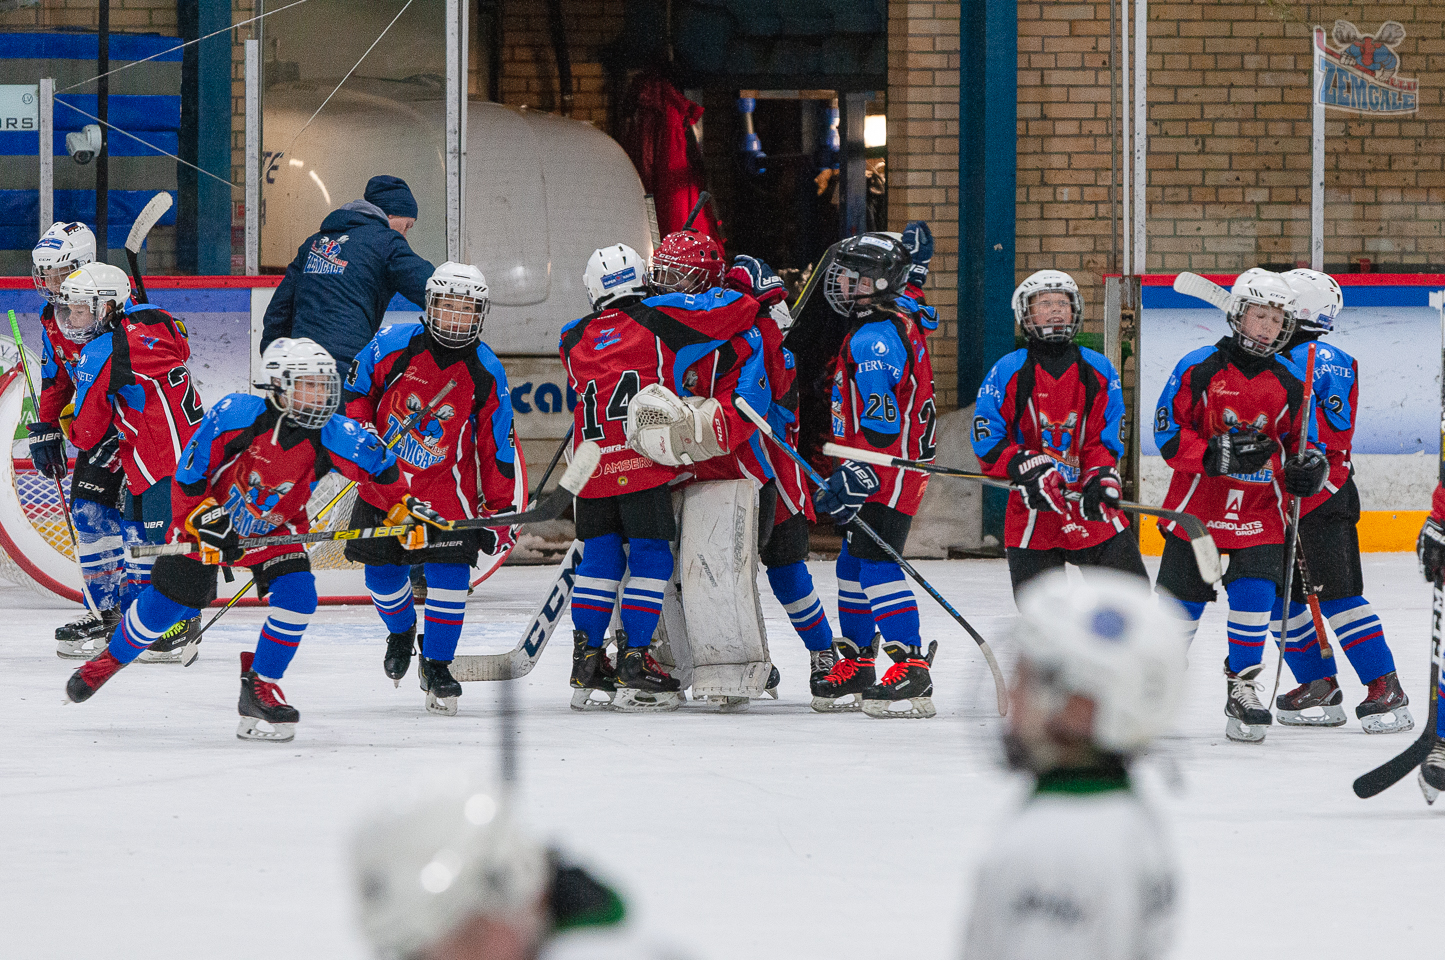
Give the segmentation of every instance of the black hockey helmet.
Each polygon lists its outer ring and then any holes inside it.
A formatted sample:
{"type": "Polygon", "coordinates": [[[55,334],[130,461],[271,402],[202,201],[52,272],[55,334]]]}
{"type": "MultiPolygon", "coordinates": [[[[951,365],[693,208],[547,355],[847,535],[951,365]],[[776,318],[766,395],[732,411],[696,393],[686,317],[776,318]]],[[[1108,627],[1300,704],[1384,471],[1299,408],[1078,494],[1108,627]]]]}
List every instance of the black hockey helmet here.
{"type": "Polygon", "coordinates": [[[866,233],[841,241],[823,279],[823,292],[825,299],[836,312],[845,316],[870,312],[869,308],[891,302],[903,294],[911,265],[909,253],[899,240],[885,233],[866,233]]]}

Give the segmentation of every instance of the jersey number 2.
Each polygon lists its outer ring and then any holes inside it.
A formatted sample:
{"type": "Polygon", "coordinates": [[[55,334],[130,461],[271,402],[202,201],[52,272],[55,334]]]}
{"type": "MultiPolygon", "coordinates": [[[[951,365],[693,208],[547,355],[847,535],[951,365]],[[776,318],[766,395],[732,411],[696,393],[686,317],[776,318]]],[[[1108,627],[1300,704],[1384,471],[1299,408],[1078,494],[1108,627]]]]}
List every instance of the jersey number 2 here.
{"type": "MultiPolygon", "coordinates": [[[[615,387],[604,411],[605,418],[609,421],[626,420],[629,401],[641,390],[639,377],[636,371],[629,370],[624,372],[615,387]]],[[[583,405],[583,439],[599,442],[605,438],[605,430],[597,415],[597,398],[598,392],[596,380],[589,380],[580,398],[583,405]]]]}
{"type": "Polygon", "coordinates": [[[183,365],[171,369],[167,378],[169,385],[178,387],[186,383],[186,390],[181,401],[181,409],[186,418],[189,425],[196,425],[204,418],[204,412],[193,383],[189,378],[188,371],[183,365]]]}

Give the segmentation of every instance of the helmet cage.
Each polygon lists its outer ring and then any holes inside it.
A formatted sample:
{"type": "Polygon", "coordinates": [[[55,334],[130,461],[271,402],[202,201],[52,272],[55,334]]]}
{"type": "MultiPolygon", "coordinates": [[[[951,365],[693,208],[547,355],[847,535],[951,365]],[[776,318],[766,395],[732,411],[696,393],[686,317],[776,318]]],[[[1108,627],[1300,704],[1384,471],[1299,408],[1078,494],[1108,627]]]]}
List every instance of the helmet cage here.
{"type": "Polygon", "coordinates": [[[710,237],[691,230],[683,230],[668,235],[654,252],[648,267],[649,280],[654,288],[665,293],[696,294],[721,284],[726,267],[720,245],[710,237]]]}
{"type": "Polygon", "coordinates": [[[1253,356],[1263,358],[1275,355],[1287,344],[1294,334],[1298,320],[1296,311],[1276,302],[1246,294],[1237,294],[1226,317],[1237,344],[1244,352],[1253,356]],[[1271,341],[1265,342],[1245,332],[1246,315],[1251,306],[1275,310],[1281,314],[1280,328],[1271,341]]]}
{"type": "Polygon", "coordinates": [[[445,348],[462,349],[473,345],[479,340],[490,306],[490,298],[470,296],[460,292],[428,290],[425,297],[425,315],[427,328],[433,340],[445,348]],[[470,304],[469,308],[458,307],[459,302],[470,304]]]}
{"type": "Polygon", "coordinates": [[[1082,298],[1076,290],[1069,290],[1063,287],[1046,288],[1027,295],[1021,305],[1019,321],[1026,335],[1032,340],[1048,343],[1067,343],[1075,339],[1082,326],[1082,298]],[[1037,303],[1038,298],[1048,293],[1063,293],[1069,298],[1070,318],[1065,322],[1052,322],[1037,303]]]}
{"type": "Polygon", "coordinates": [[[60,263],[43,266],[32,261],[32,280],[37,291],[47,302],[56,303],[59,297],[60,284],[71,273],[88,262],[76,258],[60,263]]]}
{"type": "Polygon", "coordinates": [[[284,416],[303,429],[316,430],[324,426],[340,407],[340,376],[335,370],[298,372],[290,369],[283,369],[278,376],[272,376],[271,383],[274,400],[284,416]]]}

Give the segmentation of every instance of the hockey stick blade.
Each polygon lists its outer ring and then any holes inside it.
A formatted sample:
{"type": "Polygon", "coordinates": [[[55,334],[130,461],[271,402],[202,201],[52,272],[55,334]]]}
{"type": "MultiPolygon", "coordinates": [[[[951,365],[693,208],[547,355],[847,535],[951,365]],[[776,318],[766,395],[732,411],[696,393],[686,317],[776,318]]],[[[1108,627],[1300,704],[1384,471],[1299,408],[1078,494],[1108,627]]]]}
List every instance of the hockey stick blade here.
{"type": "Polygon", "coordinates": [[[172,198],[168,192],[159,192],[151,198],[134,221],[125,243],[125,248],[132,254],[139,254],[146,237],[151,229],[172,205],[172,198]]]}
{"type": "Polygon", "coordinates": [[[593,441],[583,440],[574,451],[571,461],[559,481],[559,486],[573,495],[578,495],[596,470],[600,461],[600,447],[593,441]]]}
{"type": "Polygon", "coordinates": [[[525,630],[517,647],[508,653],[488,655],[456,655],[451,668],[452,676],[460,682],[516,679],[527,675],[535,665],[568,606],[583,551],[582,541],[574,541],[561,562],[557,579],[525,630]]]}
{"type": "Polygon", "coordinates": [[[1228,290],[1200,275],[1189,272],[1177,274],[1172,287],[1177,292],[1206,302],[1219,309],[1225,309],[1230,297],[1228,290]]]}
{"type": "Polygon", "coordinates": [[[1361,799],[1368,799],[1384,791],[1406,776],[1423,762],[1434,745],[1439,706],[1440,661],[1442,638],[1442,620],[1445,616],[1445,589],[1437,582],[1433,588],[1432,609],[1429,706],[1423,732],[1407,749],[1382,765],[1358,777],[1353,784],[1354,793],[1361,799]]]}

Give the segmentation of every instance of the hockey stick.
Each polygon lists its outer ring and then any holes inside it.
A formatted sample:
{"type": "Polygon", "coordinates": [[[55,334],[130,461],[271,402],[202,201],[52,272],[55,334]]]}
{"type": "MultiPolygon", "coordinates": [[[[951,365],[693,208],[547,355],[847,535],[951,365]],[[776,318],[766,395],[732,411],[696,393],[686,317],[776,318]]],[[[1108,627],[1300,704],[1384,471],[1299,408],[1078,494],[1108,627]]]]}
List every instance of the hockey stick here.
{"type": "MultiPolygon", "coordinates": [[[[77,537],[64,492],[61,480],[55,479],[55,483],[60,506],[72,546],[81,580],[81,594],[85,605],[93,616],[103,621],[102,616],[88,590],[85,580],[85,571],[81,560],[77,537]]],[[[26,358],[22,338],[15,311],[9,309],[8,314],[13,340],[16,347],[20,365],[32,407],[32,412],[38,421],[39,405],[26,358]]]]}
{"type": "MultiPolygon", "coordinates": [[[[993,675],[1000,717],[1008,714],[1008,697],[1006,683],[993,653],[987,642],[957,610],[906,560],[870,526],[856,516],[850,524],[873,540],[878,547],[928,593],[958,623],[964,628],[980,648],[993,675]]],[[[801,467],[815,486],[824,487],[826,482],[807,461],[790,445],[774,433],[770,425],[740,396],[734,395],[733,401],[737,409],[741,412],[786,455],[801,467]]]]}
{"type": "MultiPolygon", "coordinates": [[[[1279,655],[1276,674],[1269,704],[1274,707],[1284,667],[1289,613],[1296,562],[1300,513],[1302,498],[1294,495],[1291,499],[1285,536],[1285,552],[1281,598],[1281,612],[1279,624],[1279,655]]],[[[1316,344],[1311,341],[1307,350],[1299,441],[1297,447],[1297,456],[1303,456],[1308,444],[1308,429],[1313,421],[1313,385],[1316,351],[1316,344]]]]}
{"type": "MultiPolygon", "coordinates": [[[[596,469],[600,458],[599,448],[592,441],[584,441],[575,451],[573,460],[561,478],[559,488],[543,497],[535,508],[520,512],[450,522],[447,530],[464,530],[503,527],[554,520],[563,512],[596,469]]],[[[265,547],[402,536],[421,523],[417,521],[408,521],[401,524],[277,536],[267,535],[239,539],[237,545],[242,551],[265,547]]],[[[199,545],[191,542],[177,542],[156,545],[147,543],[127,548],[132,557],[194,554],[199,552],[199,545]]]]}
{"type": "Polygon", "coordinates": [[[828,247],[816,266],[809,276],[789,310],[795,321],[801,319],[803,310],[817,286],[827,272],[833,261],[841,241],[828,247]]]}
{"type": "Polygon", "coordinates": [[[1317,636],[1323,658],[1333,659],[1334,652],[1329,642],[1318,596],[1322,586],[1316,584],[1310,573],[1299,533],[1296,529],[1296,562],[1302,590],[1317,636]]]}
{"type": "Polygon", "coordinates": [[[547,595],[535,613],[516,648],[507,653],[487,655],[456,655],[451,668],[452,676],[460,682],[516,679],[527,675],[535,665],[567,607],[583,552],[582,541],[574,541],[560,564],[558,576],[547,595]]]}
{"type": "Polygon", "coordinates": [[[704,190],[699,192],[699,197],[691,211],[682,229],[686,231],[692,230],[695,221],[711,198],[710,192],[704,190]]]}
{"type": "Polygon", "coordinates": [[[172,205],[170,194],[166,192],[159,192],[147,203],[135,220],[125,243],[126,254],[133,282],[138,294],[137,303],[149,303],[139,265],[138,255],[150,230],[172,205]]]}
{"type": "Polygon", "coordinates": [[[1431,633],[1431,657],[1429,706],[1423,732],[1408,748],[1382,765],[1358,777],[1353,783],[1353,791],[1360,799],[1368,799],[1382,792],[1406,776],[1423,762],[1434,744],[1439,705],[1438,689],[1442,650],[1442,618],[1445,614],[1445,590],[1439,581],[1433,585],[1431,633]]]}
{"type": "MultiPolygon", "coordinates": [[[[1178,524],[1188,536],[1202,579],[1211,584],[1217,584],[1222,578],[1222,563],[1212,536],[1199,518],[1186,512],[1167,510],[1127,501],[1118,501],[1110,505],[1122,511],[1158,517],[1178,524]]],[[[897,458],[881,452],[827,443],[822,448],[824,453],[831,456],[884,466],[896,467],[974,481],[987,486],[1010,490],[1019,489],[1010,482],[981,474],[945,467],[930,463],[897,458]]],[[[1076,502],[1082,500],[1082,494],[1070,491],[1066,498],[1076,502]]]]}
{"type": "MultiPolygon", "coordinates": [[[[180,657],[183,666],[188,666],[195,661],[198,654],[198,647],[205,632],[219,619],[239,602],[256,582],[254,576],[239,589],[183,647],[180,657]]],[[[435,408],[456,385],[454,378],[445,384],[427,405],[410,415],[399,425],[395,435],[385,442],[386,449],[391,449],[417,423],[435,408]]],[[[351,480],[330,501],[321,508],[310,522],[315,523],[325,519],[350,491],[357,486],[357,481],[351,480]]]]}
{"type": "Polygon", "coordinates": [[[1226,309],[1231,293],[1221,286],[1196,273],[1184,272],[1177,275],[1172,288],[1177,292],[1204,301],[1221,310],[1226,309]]]}

